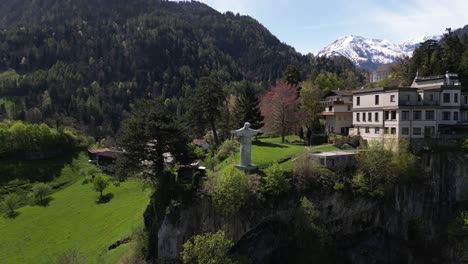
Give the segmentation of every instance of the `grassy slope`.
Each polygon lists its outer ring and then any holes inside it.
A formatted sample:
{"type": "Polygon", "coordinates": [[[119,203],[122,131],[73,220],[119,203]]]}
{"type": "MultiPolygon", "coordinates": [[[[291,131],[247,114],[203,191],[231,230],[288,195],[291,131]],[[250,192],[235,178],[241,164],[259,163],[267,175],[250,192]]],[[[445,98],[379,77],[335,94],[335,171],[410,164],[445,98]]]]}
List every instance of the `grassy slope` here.
{"type": "Polygon", "coordinates": [[[17,210],[20,214],[14,219],[0,217],[0,259],[2,263],[51,263],[60,255],[71,250],[75,250],[86,256],[88,263],[114,263],[125,251],[119,248],[110,252],[106,248],[116,241],[129,236],[134,229],[142,225],[142,215],[149,201],[149,190],[142,191],[142,183],[131,181],[123,183],[118,187],[111,185],[105,193],[111,192],[115,197],[107,204],[96,204],[97,193],[91,189],[91,184],[82,185],[80,181],[52,195],[53,199],[48,207],[26,206],[17,210]]]}

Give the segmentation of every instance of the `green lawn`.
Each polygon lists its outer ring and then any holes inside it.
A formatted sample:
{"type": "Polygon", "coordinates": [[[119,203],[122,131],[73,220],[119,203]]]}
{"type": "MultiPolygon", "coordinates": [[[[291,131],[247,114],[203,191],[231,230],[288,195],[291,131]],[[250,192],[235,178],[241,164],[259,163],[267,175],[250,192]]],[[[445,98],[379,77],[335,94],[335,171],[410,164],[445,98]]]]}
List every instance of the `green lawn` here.
{"type": "MultiPolygon", "coordinates": [[[[292,169],[292,163],[291,159],[293,159],[303,154],[306,150],[305,146],[301,146],[285,144],[281,144],[281,138],[275,137],[277,138],[259,138],[259,142],[253,143],[252,148],[252,163],[258,166],[262,169],[266,168],[275,162],[281,162],[282,167],[286,170],[292,169]]],[[[235,163],[235,164],[239,163],[240,153],[236,153],[234,157],[226,159],[225,161],[220,164],[219,169],[223,169],[228,167],[228,165],[235,163]]],[[[290,140],[299,139],[294,136],[288,136],[287,139],[290,140]]]]}
{"type": "Polygon", "coordinates": [[[309,149],[311,149],[311,152],[323,152],[336,151],[340,151],[342,150],[338,148],[333,145],[329,144],[325,144],[321,145],[313,146],[309,149]]]}
{"type": "Polygon", "coordinates": [[[125,252],[129,245],[123,245],[109,252],[107,248],[116,241],[130,236],[132,232],[143,224],[143,213],[149,201],[150,189],[142,190],[142,183],[135,181],[124,182],[118,187],[111,184],[105,193],[113,193],[113,198],[106,204],[96,204],[98,193],[92,190],[91,183],[83,185],[80,180],[70,186],[52,195],[53,199],[48,207],[32,206],[26,206],[18,209],[19,215],[13,219],[0,216],[0,263],[53,263],[57,257],[69,251],[74,250],[85,256],[88,263],[115,263],[125,252]]]}
{"type": "Polygon", "coordinates": [[[290,159],[297,157],[304,153],[307,149],[303,146],[292,145],[286,144],[281,144],[281,138],[264,138],[260,139],[260,143],[253,144],[252,149],[252,163],[257,165],[261,168],[267,167],[276,161],[281,162],[285,162],[290,159]]]}

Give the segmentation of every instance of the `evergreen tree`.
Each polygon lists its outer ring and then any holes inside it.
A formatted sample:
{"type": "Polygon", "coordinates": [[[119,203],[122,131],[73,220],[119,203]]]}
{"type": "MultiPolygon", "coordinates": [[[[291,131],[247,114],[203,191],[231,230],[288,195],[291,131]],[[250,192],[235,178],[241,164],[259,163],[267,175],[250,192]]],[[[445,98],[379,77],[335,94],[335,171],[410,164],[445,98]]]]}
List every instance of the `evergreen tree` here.
{"type": "Polygon", "coordinates": [[[130,171],[141,171],[149,179],[159,184],[159,192],[167,191],[169,180],[168,175],[165,171],[165,154],[170,153],[178,162],[186,162],[188,151],[188,140],[183,131],[174,120],[174,118],[165,108],[161,97],[153,100],[146,100],[140,103],[129,119],[125,122],[119,137],[119,145],[124,149],[125,163],[130,171]],[[142,161],[147,161],[145,167],[142,167],[142,161]]]}
{"type": "Polygon", "coordinates": [[[286,69],[283,73],[283,80],[287,82],[286,83],[294,86],[298,86],[301,81],[301,77],[300,73],[295,66],[291,65],[288,65],[286,69]]]}
{"type": "Polygon", "coordinates": [[[220,143],[217,130],[217,123],[220,118],[222,113],[221,108],[224,104],[225,100],[225,95],[219,82],[211,78],[207,77],[203,77],[198,81],[197,86],[197,90],[194,100],[191,106],[191,111],[194,117],[195,125],[208,126],[211,130],[213,134],[214,140],[216,145],[219,145],[220,143]]]}
{"type": "Polygon", "coordinates": [[[250,122],[252,129],[260,129],[264,124],[263,122],[264,118],[261,113],[259,106],[260,102],[255,92],[251,83],[247,82],[242,83],[243,88],[237,97],[234,108],[234,114],[237,121],[237,126],[242,127],[245,122],[250,122]]]}

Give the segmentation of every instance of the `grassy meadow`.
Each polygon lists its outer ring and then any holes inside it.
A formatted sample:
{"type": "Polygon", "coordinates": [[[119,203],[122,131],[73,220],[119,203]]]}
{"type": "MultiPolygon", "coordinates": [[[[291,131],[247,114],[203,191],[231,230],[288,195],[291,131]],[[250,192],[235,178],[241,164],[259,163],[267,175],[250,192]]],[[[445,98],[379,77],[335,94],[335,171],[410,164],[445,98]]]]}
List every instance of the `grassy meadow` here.
{"type": "Polygon", "coordinates": [[[71,251],[76,251],[86,258],[86,263],[115,263],[125,251],[117,249],[110,251],[106,249],[116,241],[129,237],[133,231],[142,226],[143,222],[143,213],[149,201],[149,190],[143,190],[142,183],[135,181],[124,182],[118,187],[111,184],[104,194],[111,193],[113,197],[108,203],[97,204],[98,193],[92,190],[91,183],[83,184],[80,180],[72,185],[52,195],[52,199],[48,206],[25,206],[17,210],[19,214],[14,218],[0,217],[0,224],[1,235],[0,240],[0,255],[1,263],[50,263],[55,261],[57,257],[71,251]]]}
{"type": "Polygon", "coordinates": [[[112,182],[104,192],[110,200],[105,203],[97,203],[100,194],[92,189],[92,182],[84,184],[84,179],[97,171],[94,165],[88,163],[85,153],[78,153],[70,156],[41,161],[11,162],[1,164],[0,169],[11,171],[8,177],[0,180],[0,201],[3,195],[12,191],[20,194],[23,198],[22,207],[16,210],[18,214],[13,218],[9,218],[5,215],[5,211],[0,210],[0,263],[55,263],[58,257],[71,252],[78,253],[85,263],[116,263],[131,248],[131,243],[121,245],[112,251],[107,248],[115,242],[129,237],[132,233],[143,225],[143,214],[149,201],[150,189],[144,189],[143,183],[138,181],[129,181],[114,185],[112,182]],[[46,182],[52,187],[53,193],[47,206],[37,206],[32,203],[28,195],[34,182],[46,182]]]}

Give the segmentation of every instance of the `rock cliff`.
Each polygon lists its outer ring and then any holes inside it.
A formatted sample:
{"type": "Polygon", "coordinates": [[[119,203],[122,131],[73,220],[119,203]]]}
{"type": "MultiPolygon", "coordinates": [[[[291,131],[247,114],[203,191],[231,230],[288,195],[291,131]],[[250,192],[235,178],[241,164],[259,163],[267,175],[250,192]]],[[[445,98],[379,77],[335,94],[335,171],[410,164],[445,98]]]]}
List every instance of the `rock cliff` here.
{"type": "MultiPolygon", "coordinates": [[[[320,210],[322,219],[329,227],[335,237],[335,249],[338,255],[338,262],[347,263],[457,263],[457,258],[446,241],[446,225],[456,212],[458,203],[468,199],[468,159],[459,153],[443,152],[422,154],[421,160],[421,168],[416,182],[396,186],[390,194],[378,201],[360,197],[344,192],[317,192],[309,197],[320,210]]],[[[157,233],[157,258],[165,263],[177,263],[184,242],[193,235],[208,232],[223,230],[236,244],[232,250],[248,257],[252,263],[285,263],[291,250],[288,246],[288,224],[292,211],[300,196],[292,195],[278,200],[254,204],[253,209],[242,211],[235,217],[228,218],[220,217],[212,208],[208,197],[199,196],[189,204],[173,203],[168,208],[157,233]]]]}

